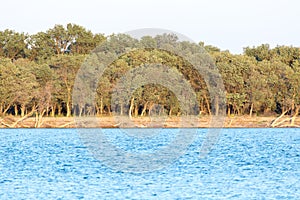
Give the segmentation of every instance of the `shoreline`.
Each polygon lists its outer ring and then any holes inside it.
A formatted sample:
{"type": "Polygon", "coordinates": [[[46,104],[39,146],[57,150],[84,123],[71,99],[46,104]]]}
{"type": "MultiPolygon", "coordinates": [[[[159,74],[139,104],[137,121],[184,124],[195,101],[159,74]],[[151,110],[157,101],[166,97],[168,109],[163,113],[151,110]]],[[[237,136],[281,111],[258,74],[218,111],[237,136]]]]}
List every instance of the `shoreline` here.
{"type": "Polygon", "coordinates": [[[150,117],[134,117],[131,119],[125,116],[122,117],[118,116],[85,117],[78,118],[72,117],[43,117],[37,126],[36,117],[30,117],[22,119],[21,117],[8,116],[0,118],[0,128],[300,128],[300,118],[296,118],[294,125],[290,125],[290,116],[281,117],[281,122],[278,126],[272,127],[271,124],[278,118],[274,116],[245,116],[225,117],[224,121],[222,120],[214,127],[214,122],[210,116],[203,116],[195,118],[181,117],[164,117],[151,119],[150,117]]]}

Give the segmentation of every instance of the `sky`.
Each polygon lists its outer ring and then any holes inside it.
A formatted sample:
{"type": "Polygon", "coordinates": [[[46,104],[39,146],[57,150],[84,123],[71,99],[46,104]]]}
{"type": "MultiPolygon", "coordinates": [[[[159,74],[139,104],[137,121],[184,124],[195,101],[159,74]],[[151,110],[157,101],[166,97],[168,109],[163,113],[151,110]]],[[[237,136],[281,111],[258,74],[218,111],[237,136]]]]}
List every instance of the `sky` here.
{"type": "Polygon", "coordinates": [[[1,8],[0,17],[0,30],[11,29],[21,32],[32,34],[52,28],[56,24],[66,25],[68,23],[72,23],[80,25],[95,33],[103,33],[107,35],[114,33],[121,33],[137,29],[146,28],[158,28],[171,30],[182,34],[190,38],[197,43],[202,41],[206,44],[217,46],[223,50],[228,50],[233,53],[239,54],[243,52],[243,47],[251,46],[256,46],[267,43],[274,47],[277,45],[287,45],[300,46],[300,0],[294,0],[191,0],[108,0],[104,1],[88,0],[19,0],[9,1],[7,0],[0,3],[1,8]]]}

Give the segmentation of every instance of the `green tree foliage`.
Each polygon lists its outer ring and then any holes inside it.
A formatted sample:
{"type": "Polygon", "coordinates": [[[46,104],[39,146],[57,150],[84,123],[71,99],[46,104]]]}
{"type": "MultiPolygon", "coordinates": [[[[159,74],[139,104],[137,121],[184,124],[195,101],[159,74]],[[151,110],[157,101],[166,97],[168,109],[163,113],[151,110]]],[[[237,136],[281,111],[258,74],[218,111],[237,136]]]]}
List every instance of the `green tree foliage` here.
{"type": "Polygon", "coordinates": [[[261,46],[251,48],[249,47],[244,48],[244,51],[245,55],[252,57],[256,57],[255,58],[257,61],[270,60],[271,58],[270,46],[267,44],[264,44],[260,45],[261,46]]]}
{"type": "Polygon", "coordinates": [[[40,63],[45,62],[51,57],[55,55],[54,46],[55,46],[55,42],[54,42],[49,34],[43,32],[39,32],[39,33],[33,35],[29,37],[28,43],[30,48],[29,49],[30,54],[28,56],[30,60],[33,60],[40,63]]]}
{"type": "MultiPolygon", "coordinates": [[[[112,109],[112,94],[118,82],[127,72],[149,64],[159,64],[170,67],[183,75],[196,93],[200,112],[206,114],[213,114],[215,109],[212,103],[218,101],[211,98],[205,81],[210,81],[203,78],[186,60],[163,49],[170,49],[188,52],[191,59],[195,59],[202,56],[200,52],[207,51],[214,60],[224,82],[227,102],[226,101],[228,115],[271,115],[285,113],[298,116],[300,108],[300,48],[289,46],[278,46],[272,49],[267,43],[256,47],[245,47],[243,55],[234,55],[227,51],[222,51],[217,47],[206,45],[202,42],[195,44],[179,41],[175,35],[169,34],[159,35],[155,37],[145,36],[137,40],[125,34],[113,34],[107,37],[102,34],[95,34],[81,26],[74,24],[67,24],[66,26],[56,25],[46,31],[31,35],[10,30],[0,31],[0,115],[18,115],[23,116],[35,110],[37,116],[49,115],[53,116],[89,115],[95,114],[100,115],[111,114],[112,110],[120,115],[141,116],[166,113],[170,115],[178,115],[183,114],[179,102],[174,93],[164,86],[152,84],[143,85],[135,90],[131,95],[129,102],[123,102],[122,98],[116,99],[116,107],[112,109]],[[80,77],[85,80],[87,85],[75,90],[83,95],[89,95],[90,91],[86,89],[89,84],[97,85],[96,97],[92,97],[96,104],[91,103],[77,105],[72,111],[72,94],[76,75],[86,56],[96,48],[104,53],[111,52],[122,55],[111,64],[104,73],[100,82],[94,83],[88,81],[88,77],[80,77]],[[137,47],[134,51],[126,53],[126,47],[137,47]],[[99,46],[103,41],[107,41],[105,45],[99,46]]],[[[95,64],[99,61],[99,56],[95,58],[95,64]]],[[[143,80],[143,76],[134,78],[143,80]]],[[[205,66],[205,58],[201,60],[205,66]]],[[[92,67],[94,63],[89,63],[92,67]]]]}
{"type": "MultiPolygon", "coordinates": [[[[57,98],[60,103],[65,105],[65,109],[66,115],[67,117],[71,116],[71,110],[72,106],[71,102],[72,98],[72,92],[76,75],[84,59],[83,55],[74,56],[70,55],[60,55],[58,56],[52,57],[49,61],[49,66],[53,69],[55,74],[57,74],[58,79],[56,81],[59,86],[61,91],[58,91],[57,98]]],[[[59,113],[63,112],[59,109],[59,113]]],[[[60,108],[63,109],[62,105],[60,108]]]]}
{"type": "Polygon", "coordinates": [[[15,59],[22,58],[26,57],[26,55],[28,48],[26,40],[28,39],[28,35],[27,35],[23,33],[19,33],[12,30],[7,30],[9,29],[2,31],[0,31],[0,56],[6,57],[11,59],[15,59]]]}
{"type": "Polygon", "coordinates": [[[5,58],[1,58],[0,61],[0,97],[1,95],[0,102],[0,113],[1,115],[5,115],[10,108],[12,107],[16,100],[16,95],[14,89],[14,83],[16,82],[17,66],[13,65],[10,59],[5,58]]]}

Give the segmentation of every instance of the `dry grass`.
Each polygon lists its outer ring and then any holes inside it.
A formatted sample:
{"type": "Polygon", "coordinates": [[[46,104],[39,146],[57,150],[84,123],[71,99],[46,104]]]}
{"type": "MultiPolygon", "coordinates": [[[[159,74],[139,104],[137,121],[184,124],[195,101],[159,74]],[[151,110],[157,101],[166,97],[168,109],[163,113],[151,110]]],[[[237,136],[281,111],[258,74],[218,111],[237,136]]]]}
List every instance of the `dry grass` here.
{"type": "MultiPolygon", "coordinates": [[[[259,128],[270,127],[271,122],[277,117],[253,117],[245,116],[227,117],[222,121],[214,121],[211,117],[207,116],[203,116],[199,118],[183,117],[164,117],[159,118],[139,117],[130,119],[127,117],[118,117],[105,116],[101,117],[84,117],[80,118],[66,117],[44,117],[40,128],[75,128],[79,127],[86,128],[92,127],[111,128],[124,128],[139,127],[143,128],[148,127],[152,127],[157,128],[162,127],[166,128],[187,127],[201,127],[203,128],[212,127],[245,128],[259,128]]],[[[8,116],[0,119],[0,128],[35,128],[35,117],[30,117],[18,122],[14,127],[9,127],[21,118],[19,117],[8,116]]],[[[295,122],[295,127],[300,127],[300,118],[298,117],[295,122]]],[[[289,120],[280,127],[289,127],[289,120]]]]}

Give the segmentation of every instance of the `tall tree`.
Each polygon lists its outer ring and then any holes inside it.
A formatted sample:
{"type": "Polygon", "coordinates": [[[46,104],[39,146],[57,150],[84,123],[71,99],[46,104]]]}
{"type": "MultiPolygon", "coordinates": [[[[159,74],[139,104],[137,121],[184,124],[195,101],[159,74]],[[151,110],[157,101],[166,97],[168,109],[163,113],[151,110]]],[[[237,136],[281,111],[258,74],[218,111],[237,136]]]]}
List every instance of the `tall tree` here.
{"type": "Polygon", "coordinates": [[[28,35],[27,34],[15,32],[16,31],[5,29],[7,30],[1,31],[0,32],[0,56],[6,57],[11,59],[15,59],[22,58],[26,57],[27,51],[28,46],[26,40],[28,39],[28,35]]]}
{"type": "Polygon", "coordinates": [[[61,90],[58,95],[58,97],[65,105],[66,112],[66,116],[69,117],[71,116],[72,107],[71,103],[72,99],[72,91],[74,84],[75,79],[77,72],[82,64],[85,57],[82,55],[73,56],[69,55],[59,55],[61,56],[56,56],[51,58],[49,61],[50,66],[55,72],[58,76],[59,83],[61,90]]]}

